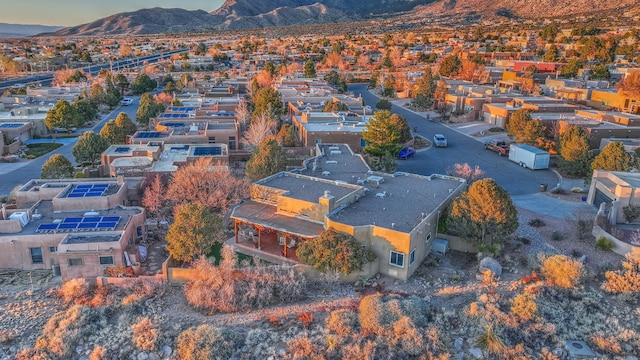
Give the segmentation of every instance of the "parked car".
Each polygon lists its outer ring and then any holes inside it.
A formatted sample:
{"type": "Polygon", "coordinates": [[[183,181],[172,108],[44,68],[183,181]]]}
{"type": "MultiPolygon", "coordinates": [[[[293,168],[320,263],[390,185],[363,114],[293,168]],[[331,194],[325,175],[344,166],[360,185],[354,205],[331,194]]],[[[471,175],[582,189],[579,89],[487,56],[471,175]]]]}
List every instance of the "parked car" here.
{"type": "Polygon", "coordinates": [[[73,127],[67,130],[67,129],[59,127],[55,127],[52,131],[55,133],[69,133],[74,132],[78,129],[75,127],[73,127]]]}
{"type": "Polygon", "coordinates": [[[490,141],[485,142],[484,147],[485,150],[489,150],[497,152],[499,156],[505,156],[509,155],[509,145],[506,144],[506,142],[502,141],[488,140],[490,141]]]}
{"type": "Polygon", "coordinates": [[[132,104],[133,103],[133,99],[129,98],[124,98],[123,100],[122,98],[121,105],[126,106],[128,106],[132,104]]]}
{"type": "Polygon", "coordinates": [[[434,146],[437,147],[447,147],[447,140],[444,135],[440,134],[435,134],[434,137],[434,146]]]}
{"type": "Polygon", "coordinates": [[[398,154],[398,157],[402,160],[408,159],[410,157],[414,156],[416,153],[415,149],[411,147],[403,147],[398,154]]]}

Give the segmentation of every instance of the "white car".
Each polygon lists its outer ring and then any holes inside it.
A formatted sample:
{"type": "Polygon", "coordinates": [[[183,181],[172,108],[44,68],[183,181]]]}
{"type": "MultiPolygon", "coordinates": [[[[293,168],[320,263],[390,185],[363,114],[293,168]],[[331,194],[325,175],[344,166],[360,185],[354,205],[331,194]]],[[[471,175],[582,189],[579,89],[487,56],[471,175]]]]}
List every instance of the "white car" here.
{"type": "Polygon", "coordinates": [[[132,104],[133,103],[133,99],[129,98],[125,98],[121,101],[121,105],[126,106],[128,106],[132,104]]]}
{"type": "Polygon", "coordinates": [[[434,137],[434,146],[437,147],[447,147],[447,139],[441,134],[435,134],[434,137]]]}

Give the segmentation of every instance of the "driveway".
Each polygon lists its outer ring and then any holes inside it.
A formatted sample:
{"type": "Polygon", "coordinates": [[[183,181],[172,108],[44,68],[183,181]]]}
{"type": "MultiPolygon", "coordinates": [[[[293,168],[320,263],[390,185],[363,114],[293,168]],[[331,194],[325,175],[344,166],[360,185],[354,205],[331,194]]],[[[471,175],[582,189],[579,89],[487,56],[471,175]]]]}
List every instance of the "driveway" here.
{"type": "MultiPolygon", "coordinates": [[[[425,175],[430,175],[434,173],[447,174],[447,169],[458,163],[467,163],[472,166],[478,166],[485,172],[485,176],[495,179],[497,183],[512,195],[532,194],[538,192],[541,184],[547,184],[549,189],[553,187],[561,180],[551,170],[531,170],[523,168],[505,158],[484,149],[483,142],[453,128],[432,120],[428,120],[423,116],[396,105],[392,105],[392,112],[404,117],[411,128],[416,127],[418,134],[428,139],[432,139],[434,134],[441,133],[448,139],[448,148],[431,148],[425,151],[418,152],[415,157],[401,161],[397,161],[397,170],[425,175]]],[[[374,108],[379,98],[368,91],[367,84],[351,84],[348,89],[356,96],[361,95],[365,104],[374,108]]]]}

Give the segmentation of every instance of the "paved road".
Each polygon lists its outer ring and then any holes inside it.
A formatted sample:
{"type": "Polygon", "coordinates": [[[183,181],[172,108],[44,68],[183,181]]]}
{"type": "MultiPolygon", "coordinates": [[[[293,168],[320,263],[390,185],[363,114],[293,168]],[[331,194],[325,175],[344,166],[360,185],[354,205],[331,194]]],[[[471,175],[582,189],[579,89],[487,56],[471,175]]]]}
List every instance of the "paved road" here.
{"type": "MultiPolygon", "coordinates": [[[[0,194],[10,194],[14,188],[25,183],[30,180],[40,177],[42,167],[52,154],[58,153],[64,156],[75,164],[75,160],[72,154],[72,149],[76,142],[77,138],[63,138],[65,139],[55,140],[51,139],[47,140],[43,139],[39,142],[45,141],[52,142],[57,141],[65,144],[49,154],[46,154],[36,159],[12,164],[4,163],[0,163],[0,194]]],[[[132,97],[133,101],[132,105],[118,107],[110,113],[102,117],[102,120],[90,129],[80,129],[79,132],[91,130],[98,134],[106,122],[111,119],[115,119],[120,112],[125,112],[135,123],[135,116],[139,103],[139,97],[132,97]]]]}
{"type": "MultiPolygon", "coordinates": [[[[499,156],[495,153],[484,150],[482,142],[458,132],[433,120],[428,120],[417,114],[398,106],[394,105],[391,110],[408,120],[410,128],[417,127],[418,133],[428,139],[432,139],[435,133],[441,133],[448,139],[448,148],[431,148],[425,151],[418,152],[415,157],[397,162],[399,171],[403,171],[425,175],[429,175],[435,173],[446,174],[446,169],[457,163],[467,163],[473,166],[477,165],[485,172],[485,176],[492,178],[512,195],[520,195],[538,192],[540,184],[548,184],[549,189],[558,183],[558,178],[551,170],[531,170],[523,168],[505,158],[499,156]]],[[[357,96],[362,95],[366,105],[374,108],[379,99],[367,90],[367,84],[352,84],[347,88],[357,96]]]]}

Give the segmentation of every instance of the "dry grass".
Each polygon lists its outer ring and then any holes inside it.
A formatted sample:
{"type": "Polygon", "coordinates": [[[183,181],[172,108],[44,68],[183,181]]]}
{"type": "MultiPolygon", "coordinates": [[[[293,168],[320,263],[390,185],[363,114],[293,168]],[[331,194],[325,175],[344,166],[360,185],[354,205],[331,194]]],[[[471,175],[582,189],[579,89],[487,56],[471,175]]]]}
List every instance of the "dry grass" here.
{"type": "Polygon", "coordinates": [[[131,326],[133,337],[134,342],[138,348],[142,350],[151,351],[155,350],[159,335],[159,331],[156,325],[148,317],[142,317],[144,318],[139,318],[137,322],[131,326]]]}
{"type": "Polygon", "coordinates": [[[569,258],[563,255],[554,255],[544,259],[542,263],[541,271],[548,283],[565,289],[575,288],[578,284],[582,275],[582,264],[575,260],[569,258]]]}
{"type": "Polygon", "coordinates": [[[640,249],[636,248],[633,248],[632,252],[627,254],[624,261],[622,263],[623,269],[620,271],[609,271],[605,273],[606,281],[602,286],[606,291],[613,293],[640,293],[640,249]]]}

